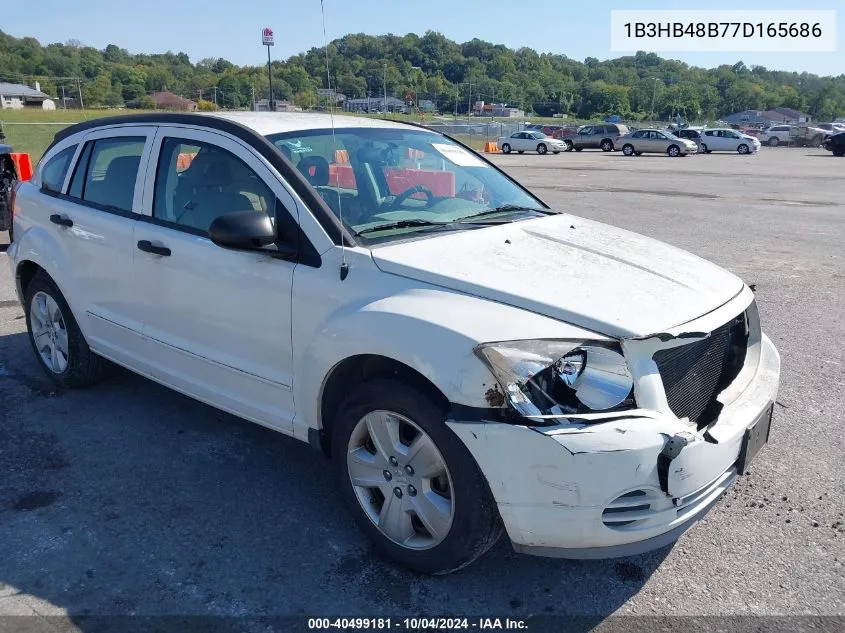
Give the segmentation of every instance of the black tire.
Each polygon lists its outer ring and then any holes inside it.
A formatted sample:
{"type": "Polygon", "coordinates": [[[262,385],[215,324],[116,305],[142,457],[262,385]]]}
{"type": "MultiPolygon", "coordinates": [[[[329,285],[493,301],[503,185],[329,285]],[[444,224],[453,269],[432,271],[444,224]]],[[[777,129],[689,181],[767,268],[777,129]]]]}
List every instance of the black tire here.
{"type": "Polygon", "coordinates": [[[517,153],[519,154],[523,154],[524,152],[524,150],[518,150],[517,153]]]}
{"type": "Polygon", "coordinates": [[[613,151],[614,147],[613,142],[609,139],[603,139],[600,144],[601,150],[605,152],[609,152],[613,151]]]}
{"type": "Polygon", "coordinates": [[[552,152],[552,153],[556,155],[560,153],[561,152],[556,150],[552,152]]]}
{"type": "Polygon", "coordinates": [[[634,154],[636,156],[640,156],[644,153],[641,151],[635,151],[634,154]]]}
{"type": "Polygon", "coordinates": [[[706,144],[701,144],[700,148],[699,153],[705,153],[703,154],[709,153],[709,151],[706,144]]]}
{"type": "Polygon", "coordinates": [[[508,143],[504,143],[501,148],[502,152],[506,154],[510,154],[512,150],[511,147],[508,143]]]}
{"type": "Polygon", "coordinates": [[[779,138],[777,137],[771,137],[768,142],[769,147],[777,147],[779,144],[779,138]]]}
{"type": "Polygon", "coordinates": [[[539,143],[536,149],[537,153],[541,155],[546,154],[548,150],[546,144],[542,143],[539,143]]]}
{"type": "Polygon", "coordinates": [[[835,157],[841,157],[845,156],[845,147],[838,147],[840,148],[835,148],[831,151],[835,157]]]}
{"type": "Polygon", "coordinates": [[[82,388],[99,382],[109,374],[113,366],[110,362],[90,350],[64,297],[52,279],[43,271],[37,274],[26,289],[24,308],[29,339],[37,360],[51,380],[63,388],[82,388]],[[67,334],[68,346],[67,365],[63,372],[57,372],[47,365],[37,348],[33,333],[31,317],[33,299],[40,291],[53,299],[60,309],[64,328],[67,334]]]}
{"type": "Polygon", "coordinates": [[[354,389],[339,408],[340,413],[333,423],[331,445],[334,465],[341,493],[351,509],[357,523],[382,553],[404,566],[423,574],[444,574],[456,571],[470,564],[494,545],[503,534],[503,527],[493,498],[486,481],[471,454],[461,441],[445,424],[446,413],[436,402],[420,389],[394,378],[375,378],[354,389]],[[444,459],[450,474],[454,493],[454,513],[447,537],[429,549],[417,550],[401,546],[383,534],[363,510],[350,480],[347,462],[347,452],[350,439],[357,424],[365,415],[376,410],[393,411],[411,420],[431,438],[444,459]]]}
{"type": "Polygon", "coordinates": [[[749,152],[749,148],[747,144],[743,143],[738,146],[737,151],[740,154],[748,154],[749,152]]]}
{"type": "Polygon", "coordinates": [[[632,156],[636,154],[636,152],[633,147],[630,143],[626,143],[622,148],[622,153],[626,156],[632,156]]]}
{"type": "Polygon", "coordinates": [[[667,148],[667,155],[671,157],[678,157],[680,154],[680,149],[677,145],[673,144],[667,148]]]}
{"type": "Polygon", "coordinates": [[[580,152],[584,149],[581,147],[574,147],[574,149],[576,152],[580,152]]]}
{"type": "Polygon", "coordinates": [[[564,151],[572,151],[574,146],[573,142],[570,140],[565,140],[566,150],[564,151]]]}

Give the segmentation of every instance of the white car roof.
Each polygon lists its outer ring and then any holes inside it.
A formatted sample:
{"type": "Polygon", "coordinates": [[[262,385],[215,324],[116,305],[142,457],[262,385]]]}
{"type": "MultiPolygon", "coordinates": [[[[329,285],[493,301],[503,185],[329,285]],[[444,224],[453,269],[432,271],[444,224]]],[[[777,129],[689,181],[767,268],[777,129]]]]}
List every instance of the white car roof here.
{"type": "MultiPolygon", "coordinates": [[[[262,136],[279,133],[318,129],[328,129],[332,127],[332,116],[327,113],[285,113],[263,112],[216,112],[202,114],[206,116],[229,120],[250,128],[262,136]]],[[[337,114],[333,116],[335,128],[401,128],[408,129],[408,125],[404,123],[382,119],[344,115],[337,114]]]]}

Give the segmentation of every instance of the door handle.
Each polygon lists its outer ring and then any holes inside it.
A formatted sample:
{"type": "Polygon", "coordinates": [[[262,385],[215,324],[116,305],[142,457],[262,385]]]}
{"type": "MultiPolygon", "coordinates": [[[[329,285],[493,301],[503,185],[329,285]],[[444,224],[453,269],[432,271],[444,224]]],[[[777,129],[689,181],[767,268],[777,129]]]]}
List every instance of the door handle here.
{"type": "Polygon", "coordinates": [[[148,240],[141,240],[137,242],[137,248],[142,251],[162,256],[171,256],[171,250],[164,246],[158,246],[153,244],[148,240]]]}
{"type": "Polygon", "coordinates": [[[65,216],[57,214],[52,214],[49,218],[51,222],[57,225],[65,227],[73,227],[73,221],[65,216]]]}

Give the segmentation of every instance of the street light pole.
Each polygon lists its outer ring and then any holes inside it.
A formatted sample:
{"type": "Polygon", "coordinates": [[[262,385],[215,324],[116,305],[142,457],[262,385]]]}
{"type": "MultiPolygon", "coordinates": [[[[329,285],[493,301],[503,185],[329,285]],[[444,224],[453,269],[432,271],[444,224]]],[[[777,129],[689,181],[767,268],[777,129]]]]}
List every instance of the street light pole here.
{"type": "Polygon", "coordinates": [[[652,122],[654,122],[655,112],[654,110],[657,86],[659,80],[658,78],[654,78],[654,82],[655,82],[654,86],[652,103],[651,108],[651,114],[652,122]]]}

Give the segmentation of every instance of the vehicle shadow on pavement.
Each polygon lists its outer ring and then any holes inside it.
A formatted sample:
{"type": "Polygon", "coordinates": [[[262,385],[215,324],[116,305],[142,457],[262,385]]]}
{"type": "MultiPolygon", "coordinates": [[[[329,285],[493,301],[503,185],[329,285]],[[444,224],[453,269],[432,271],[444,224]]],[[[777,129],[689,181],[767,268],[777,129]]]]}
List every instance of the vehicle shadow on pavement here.
{"type": "Polygon", "coordinates": [[[515,554],[505,538],[477,563],[453,575],[430,578],[410,573],[380,558],[355,526],[337,494],[329,461],[305,445],[275,432],[235,418],[124,371],[104,383],[83,391],[57,391],[40,371],[24,333],[0,336],[0,612],[46,613],[63,608],[82,631],[96,629],[85,616],[124,615],[196,615],[233,617],[359,615],[404,617],[413,615],[527,617],[531,615],[589,615],[599,620],[617,610],[642,587],[668,553],[667,549],[623,560],[571,561],[536,558],[515,554]]]}

